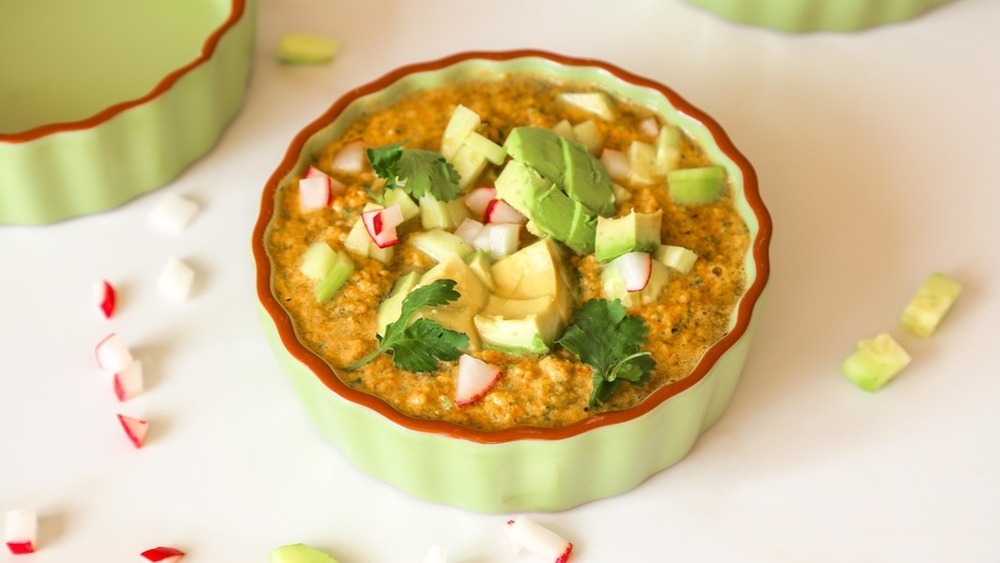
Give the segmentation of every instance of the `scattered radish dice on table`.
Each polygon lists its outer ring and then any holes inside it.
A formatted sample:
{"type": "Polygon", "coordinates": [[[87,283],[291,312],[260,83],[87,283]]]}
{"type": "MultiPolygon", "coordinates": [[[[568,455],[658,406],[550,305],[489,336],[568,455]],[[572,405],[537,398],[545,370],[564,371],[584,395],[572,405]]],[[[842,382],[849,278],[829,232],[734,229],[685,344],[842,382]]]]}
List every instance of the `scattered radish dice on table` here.
{"type": "Polygon", "coordinates": [[[467,243],[472,244],[484,229],[484,225],[478,221],[467,218],[455,229],[454,234],[467,243]]]}
{"type": "Polygon", "coordinates": [[[145,440],[148,429],[148,421],[120,414],[117,417],[130,441],[134,444],[136,448],[141,448],[145,440]]]}
{"type": "Polygon", "coordinates": [[[569,558],[574,545],[547,528],[523,516],[519,516],[508,521],[503,529],[505,537],[517,548],[526,550],[547,560],[557,563],[565,563],[569,558]]]}
{"type": "Polygon", "coordinates": [[[7,511],[5,518],[4,536],[6,544],[11,553],[16,555],[33,553],[36,549],[37,535],[37,515],[34,511],[25,509],[7,511]]]}
{"type": "Polygon", "coordinates": [[[153,208],[151,212],[151,222],[156,228],[170,232],[180,232],[187,228],[197,215],[199,208],[196,203],[179,195],[168,193],[161,198],[153,208]]]}
{"type": "Polygon", "coordinates": [[[652,271],[651,254],[643,252],[628,252],[615,259],[612,263],[613,267],[617,267],[622,277],[625,287],[628,292],[635,292],[642,291],[648,285],[652,271]]]}
{"type": "Polygon", "coordinates": [[[105,318],[111,318],[115,310],[116,304],[116,293],[115,289],[110,283],[105,280],[95,281],[92,286],[95,299],[105,318]]]}
{"type": "Polygon", "coordinates": [[[185,555],[185,553],[177,549],[169,547],[156,547],[147,550],[141,553],[142,557],[151,562],[158,563],[176,563],[182,559],[185,555]]]}
{"type": "Polygon", "coordinates": [[[459,407],[465,406],[478,400],[484,396],[490,391],[500,378],[502,373],[499,369],[467,354],[463,354],[459,359],[458,372],[456,386],[455,404],[459,407]]]}
{"type": "Polygon", "coordinates": [[[143,391],[143,380],[142,363],[137,360],[132,362],[126,367],[114,374],[114,390],[118,400],[123,402],[139,394],[143,391]]]}
{"type": "Polygon", "coordinates": [[[178,301],[183,301],[187,299],[189,295],[194,282],[195,274],[194,270],[184,262],[176,258],[170,258],[160,276],[158,282],[158,286],[162,293],[178,301]]]}
{"type": "Polygon", "coordinates": [[[321,209],[329,206],[332,200],[332,192],[330,178],[324,176],[302,177],[298,182],[300,209],[305,212],[321,209]]]}
{"type": "Polygon", "coordinates": [[[95,351],[98,366],[102,369],[112,372],[119,372],[128,366],[133,360],[131,353],[121,336],[116,333],[111,333],[97,344],[95,351]]]}

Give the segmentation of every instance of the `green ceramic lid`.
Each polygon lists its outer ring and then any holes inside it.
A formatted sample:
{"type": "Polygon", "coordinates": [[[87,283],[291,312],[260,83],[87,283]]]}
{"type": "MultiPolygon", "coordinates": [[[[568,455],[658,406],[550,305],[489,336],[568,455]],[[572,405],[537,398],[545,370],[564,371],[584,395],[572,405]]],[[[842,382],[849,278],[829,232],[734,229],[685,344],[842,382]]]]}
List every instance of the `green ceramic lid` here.
{"type": "Polygon", "coordinates": [[[58,0],[0,3],[0,176],[0,223],[41,224],[113,208],[137,195],[168,182],[214,145],[221,131],[241,107],[252,56],[256,14],[255,0],[93,0],[86,2],[58,0]]]}
{"type": "Polygon", "coordinates": [[[853,31],[910,19],[953,0],[684,0],[689,3],[710,10],[719,15],[734,21],[791,32],[830,31],[853,31]]]}

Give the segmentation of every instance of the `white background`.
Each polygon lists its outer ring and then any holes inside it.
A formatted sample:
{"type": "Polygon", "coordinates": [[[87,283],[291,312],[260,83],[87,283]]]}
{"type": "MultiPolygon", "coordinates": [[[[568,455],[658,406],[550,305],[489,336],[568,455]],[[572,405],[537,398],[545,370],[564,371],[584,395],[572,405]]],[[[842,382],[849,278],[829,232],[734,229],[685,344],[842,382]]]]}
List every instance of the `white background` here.
{"type": "Polygon", "coordinates": [[[401,65],[474,49],[538,48],[605,60],[667,84],[717,119],[754,164],[775,223],[770,297],[742,380],[729,410],[686,459],[628,494],[536,518],[576,543],[574,561],[783,562],[1000,562],[1000,370],[997,366],[1000,187],[1000,1],[960,0],[915,21],[855,34],[791,35],[732,24],[675,1],[502,2],[262,0],[256,59],[245,107],[213,151],[168,186],[107,213],[40,228],[0,226],[0,511],[29,507],[40,512],[40,551],[19,561],[131,562],[147,547],[170,544],[190,553],[184,563],[265,561],[272,547],[300,541],[328,550],[344,562],[420,560],[431,543],[443,546],[452,562],[512,561],[498,532],[504,518],[416,501],[360,473],[310,428],[258,327],[249,244],[262,187],[294,135],[347,90],[401,65]],[[913,363],[877,395],[861,391],[842,377],[837,367],[856,341],[889,330],[911,352],[913,363]],[[966,291],[933,340],[919,341],[895,328],[900,311],[927,274],[937,269],[962,281],[966,291]],[[122,406],[93,360],[93,345],[111,329],[122,334],[146,367],[148,392],[122,406]],[[272,55],[280,33],[291,30],[327,34],[343,42],[339,57],[328,66],[294,68],[277,65],[272,55]],[[169,191],[195,199],[204,209],[188,230],[173,236],[151,229],[147,215],[157,199],[169,191]],[[170,255],[189,261],[199,272],[194,294],[187,303],[172,303],[159,294],[155,280],[170,255]],[[121,309],[111,322],[100,317],[91,301],[90,282],[104,277],[122,288],[121,309]],[[135,451],[118,428],[115,412],[147,417],[153,425],[146,447],[135,451]]]}

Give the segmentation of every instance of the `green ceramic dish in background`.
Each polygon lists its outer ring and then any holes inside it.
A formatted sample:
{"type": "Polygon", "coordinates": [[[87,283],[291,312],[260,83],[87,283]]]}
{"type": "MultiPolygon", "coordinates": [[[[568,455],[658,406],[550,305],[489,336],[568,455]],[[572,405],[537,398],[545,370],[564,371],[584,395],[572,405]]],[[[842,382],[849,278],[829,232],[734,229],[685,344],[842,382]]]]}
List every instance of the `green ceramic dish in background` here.
{"type": "Polygon", "coordinates": [[[689,452],[701,434],[721,416],[731,397],[747,355],[769,273],[770,218],[759,195],[755,172],[717,123],[664,86],[602,62],[577,59],[536,51],[465,53],[435,61],[404,67],[344,95],[323,115],[298,134],[266,185],[252,241],[261,318],[274,350],[315,427],[360,469],[420,499],[491,513],[563,509],[630,490],[655,473],[679,461],[689,452]],[[363,111],[388,104],[406,91],[443,84],[476,73],[497,73],[507,71],[529,71],[574,81],[596,82],[615,93],[647,105],[694,136],[714,160],[726,167],[733,181],[736,204],[749,227],[752,242],[744,260],[749,284],[733,315],[731,332],[706,353],[688,378],[656,390],[644,403],[630,410],[598,415],[559,429],[517,428],[492,432],[477,431],[449,423],[405,417],[380,399],[353,389],[343,383],[331,367],[297,341],[292,320],[272,292],[273,265],[264,244],[274,215],[276,195],[310,164],[318,150],[340,134],[363,111]]]}
{"type": "Polygon", "coordinates": [[[241,107],[251,64],[256,27],[256,0],[92,0],[85,2],[59,0],[0,3],[0,153],[0,223],[42,224],[109,209],[170,181],[215,144],[222,131],[241,107]]]}
{"type": "Polygon", "coordinates": [[[733,21],[791,32],[834,31],[850,32],[911,19],[953,0],[683,0],[689,3],[704,8],[733,21]]]}

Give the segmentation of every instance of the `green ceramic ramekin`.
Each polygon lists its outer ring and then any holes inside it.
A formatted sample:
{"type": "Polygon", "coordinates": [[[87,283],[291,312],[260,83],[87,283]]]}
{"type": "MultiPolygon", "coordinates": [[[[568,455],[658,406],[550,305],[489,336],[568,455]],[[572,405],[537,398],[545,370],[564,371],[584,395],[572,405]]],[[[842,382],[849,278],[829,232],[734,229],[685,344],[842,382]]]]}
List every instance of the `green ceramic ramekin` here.
{"type": "Polygon", "coordinates": [[[166,183],[210,149],[242,105],[252,59],[256,27],[256,0],[93,0],[86,2],[59,0],[0,2],[0,223],[43,224],[110,209],[166,183]]]}
{"type": "Polygon", "coordinates": [[[754,170],[717,123],[664,86],[605,63],[534,51],[466,53],[401,68],[344,95],[324,114],[295,137],[281,163],[267,183],[252,241],[260,311],[265,330],[313,425],[363,471],[421,499],[488,513],[559,510],[630,490],[655,473],[679,461],[727,407],[743,366],[769,274],[770,217],[760,198],[754,170]],[[597,415],[560,429],[517,428],[492,432],[478,431],[443,422],[407,418],[376,397],[356,391],[343,383],[329,365],[298,342],[292,320],[272,292],[273,265],[264,244],[275,210],[275,196],[311,163],[314,154],[368,107],[389,103],[405,91],[442,84],[476,72],[531,71],[575,81],[593,81],[620,95],[646,104],[693,135],[717,162],[726,167],[734,183],[737,205],[750,230],[752,243],[744,261],[749,283],[733,315],[731,332],[708,351],[689,377],[655,391],[642,405],[627,411],[597,415]]]}
{"type": "Polygon", "coordinates": [[[733,21],[792,32],[833,31],[849,32],[911,19],[953,0],[683,0],[689,3],[704,8],[733,21]]]}

